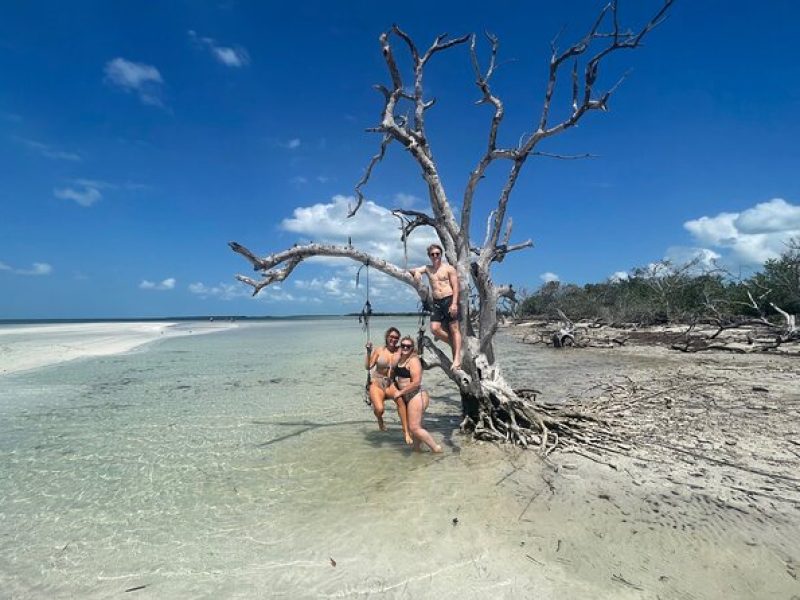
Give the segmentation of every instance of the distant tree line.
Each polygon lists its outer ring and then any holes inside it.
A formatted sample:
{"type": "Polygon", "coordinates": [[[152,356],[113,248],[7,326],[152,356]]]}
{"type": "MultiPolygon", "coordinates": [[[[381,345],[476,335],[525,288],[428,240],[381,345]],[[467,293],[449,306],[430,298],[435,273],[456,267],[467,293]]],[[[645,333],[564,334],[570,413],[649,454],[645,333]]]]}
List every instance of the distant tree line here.
{"type": "Polygon", "coordinates": [[[627,279],[617,279],[582,286],[554,281],[546,283],[533,293],[521,293],[522,300],[515,311],[517,317],[554,316],[560,310],[572,320],[584,319],[599,320],[609,323],[632,323],[653,324],[674,322],[689,323],[706,321],[720,324],[748,317],[769,318],[778,315],[775,306],[790,314],[800,314],[800,239],[794,238],[787,243],[787,248],[778,258],[768,260],[757,273],[745,279],[733,277],[729,272],[717,267],[701,269],[697,260],[681,265],[663,261],[634,269],[627,279]]]}

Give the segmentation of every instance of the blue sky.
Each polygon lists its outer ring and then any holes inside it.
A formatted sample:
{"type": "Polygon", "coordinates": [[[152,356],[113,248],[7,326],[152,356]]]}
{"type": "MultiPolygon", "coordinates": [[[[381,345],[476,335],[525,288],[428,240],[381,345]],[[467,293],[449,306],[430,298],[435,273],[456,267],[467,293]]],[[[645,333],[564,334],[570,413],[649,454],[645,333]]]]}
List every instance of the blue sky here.
{"type": "MultiPolygon", "coordinates": [[[[263,255],[307,240],[344,242],[345,238],[403,264],[395,223],[385,209],[400,206],[425,208],[425,187],[409,157],[392,147],[365,190],[371,201],[353,221],[342,215],[379,139],[363,130],[376,125],[382,101],[371,85],[388,80],[377,39],[395,21],[425,48],[440,33],[494,32],[501,40],[501,62],[493,87],[508,109],[500,141],[510,145],[532,129],[540,110],[551,38],[564,26],[564,43],[583,31],[601,5],[591,1],[469,2],[305,2],[283,3],[187,0],[170,2],[5,2],[0,14],[0,318],[148,317],[213,314],[276,315],[359,311],[364,299],[363,285],[354,289],[354,265],[335,261],[304,262],[287,281],[253,299],[233,275],[252,271],[226,244],[233,239],[263,255]]],[[[713,253],[734,270],[746,270],[780,251],[785,240],[800,233],[800,63],[795,42],[800,5],[788,0],[752,2],[683,0],[641,48],[608,63],[600,84],[608,88],[625,70],[632,70],[611,101],[610,112],[593,114],[541,150],[598,155],[584,161],[530,160],[510,203],[515,242],[532,238],[536,247],[510,256],[495,272],[495,281],[533,289],[549,278],[586,284],[668,256],[678,260],[700,250],[713,253]]],[[[479,106],[466,47],[437,55],[428,75],[426,93],[438,100],[427,118],[430,138],[450,197],[458,198],[485,142],[489,110],[479,106]]],[[[378,310],[414,309],[416,300],[402,285],[372,276],[373,303],[378,310]]],[[[480,231],[497,194],[500,168],[485,180],[478,197],[475,230],[480,231]]],[[[640,25],[658,2],[622,2],[623,22],[640,25]]],[[[421,236],[411,245],[411,263],[420,262],[427,237],[421,236]]]]}

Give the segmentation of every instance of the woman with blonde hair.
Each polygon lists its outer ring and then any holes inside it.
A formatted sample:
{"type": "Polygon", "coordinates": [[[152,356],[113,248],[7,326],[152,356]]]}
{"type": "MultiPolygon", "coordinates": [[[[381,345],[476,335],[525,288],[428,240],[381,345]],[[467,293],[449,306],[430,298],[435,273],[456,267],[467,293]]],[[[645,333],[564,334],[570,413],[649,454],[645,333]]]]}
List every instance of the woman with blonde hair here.
{"type": "MultiPolygon", "coordinates": [[[[385,346],[373,350],[373,346],[371,342],[366,343],[367,354],[365,364],[365,368],[370,371],[370,383],[368,389],[369,398],[380,430],[387,431],[383,418],[385,409],[384,405],[386,398],[393,398],[387,392],[391,386],[390,371],[399,358],[399,351],[398,342],[401,335],[399,330],[391,326],[385,333],[385,346]]],[[[411,444],[412,440],[408,430],[405,404],[395,399],[406,444],[411,444]]]]}
{"type": "Polygon", "coordinates": [[[423,443],[429,447],[433,453],[442,453],[442,448],[423,427],[422,422],[423,415],[429,404],[429,394],[422,386],[422,367],[420,359],[415,350],[414,340],[409,336],[404,336],[400,341],[399,347],[400,355],[392,370],[392,384],[386,393],[392,395],[399,406],[404,403],[407,415],[409,432],[413,440],[413,449],[419,452],[423,443]]]}

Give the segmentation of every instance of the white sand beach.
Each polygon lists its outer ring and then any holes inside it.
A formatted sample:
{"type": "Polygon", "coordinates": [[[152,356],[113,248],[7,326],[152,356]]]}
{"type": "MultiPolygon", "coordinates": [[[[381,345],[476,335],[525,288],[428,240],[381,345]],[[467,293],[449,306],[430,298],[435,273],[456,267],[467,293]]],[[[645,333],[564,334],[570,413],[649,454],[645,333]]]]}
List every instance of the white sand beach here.
{"type": "Polygon", "coordinates": [[[129,351],[142,345],[162,338],[214,332],[236,326],[227,322],[188,322],[179,324],[175,322],[165,321],[161,322],[109,322],[87,323],[41,324],[0,326],[0,376],[86,357],[111,355],[129,351]]]}

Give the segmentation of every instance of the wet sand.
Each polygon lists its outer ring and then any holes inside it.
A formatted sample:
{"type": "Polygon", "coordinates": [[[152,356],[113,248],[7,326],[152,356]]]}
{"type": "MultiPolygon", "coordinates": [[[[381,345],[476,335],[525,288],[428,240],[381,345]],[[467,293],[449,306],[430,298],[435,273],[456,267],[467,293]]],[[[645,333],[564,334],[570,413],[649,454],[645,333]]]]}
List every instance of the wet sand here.
{"type": "MultiPolygon", "coordinates": [[[[567,566],[571,578],[582,580],[599,593],[595,596],[647,598],[800,598],[800,362],[786,356],[713,354],[687,355],[657,347],[628,348],[547,350],[562,353],[561,393],[581,409],[605,419],[624,439],[626,447],[588,448],[580,454],[554,453],[545,468],[537,472],[530,466],[537,460],[521,452],[509,452],[509,479],[523,507],[519,522],[533,537],[527,556],[532,568],[547,572],[553,565],[567,566]]],[[[536,373],[518,368],[510,378],[521,387],[536,383],[536,373]]],[[[516,354],[524,354],[524,345],[508,340],[516,354]]]]}

